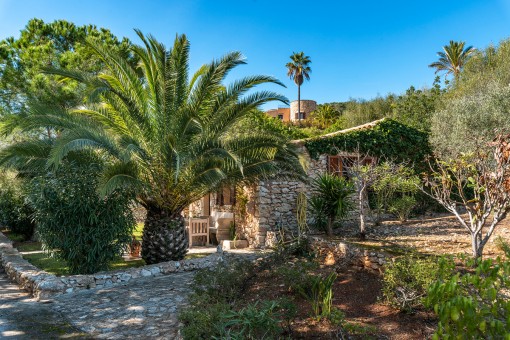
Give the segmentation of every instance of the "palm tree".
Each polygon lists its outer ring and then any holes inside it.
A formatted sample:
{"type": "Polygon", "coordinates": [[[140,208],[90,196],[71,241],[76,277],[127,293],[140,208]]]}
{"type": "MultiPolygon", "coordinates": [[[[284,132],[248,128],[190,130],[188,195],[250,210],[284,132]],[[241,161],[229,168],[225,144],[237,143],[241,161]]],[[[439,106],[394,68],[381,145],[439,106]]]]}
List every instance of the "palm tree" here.
{"type": "Polygon", "coordinates": [[[465,47],[465,42],[458,42],[451,40],[448,45],[443,46],[443,51],[437,53],[439,60],[429,65],[429,67],[436,69],[435,73],[446,71],[446,75],[453,74],[455,79],[458,79],[458,77],[462,68],[470,57],[474,53],[476,49],[471,46],[465,47]]]}
{"type": "Polygon", "coordinates": [[[91,91],[89,104],[69,112],[43,110],[34,106],[32,114],[22,119],[10,117],[4,121],[4,131],[9,131],[16,127],[26,131],[48,126],[59,132],[53,141],[37,139],[11,145],[0,152],[0,165],[11,166],[38,164],[44,159],[47,166],[56,166],[70,151],[90,149],[107,156],[110,161],[102,173],[102,192],[106,195],[121,187],[136,189],[138,200],[147,210],[142,242],[142,256],[148,264],[182,259],[188,250],[182,211],[191,203],[231,181],[239,182],[274,176],[298,176],[302,174],[298,152],[281,136],[271,132],[264,133],[235,135],[236,124],[253,114],[258,106],[272,100],[287,102],[286,98],[273,92],[265,91],[245,93],[259,84],[268,83],[282,84],[274,78],[266,76],[250,76],[226,85],[222,84],[229,71],[245,62],[240,52],[232,52],[203,66],[189,79],[188,75],[189,43],[185,35],[177,36],[170,50],[151,36],[146,37],[136,30],[144,46],[133,46],[131,50],[140,60],[138,68],[132,67],[124,57],[90,40],[89,44],[94,53],[107,65],[104,71],[96,75],[60,70],[47,70],[47,72],[77,80],[85,84],[91,91]]]}
{"type": "Polygon", "coordinates": [[[309,65],[311,62],[310,57],[304,55],[304,52],[300,52],[298,53],[294,52],[290,57],[292,61],[287,63],[286,66],[288,70],[287,74],[295,83],[298,87],[298,120],[301,120],[300,112],[300,87],[303,83],[305,79],[309,81],[310,77],[311,69],[309,65]]]}

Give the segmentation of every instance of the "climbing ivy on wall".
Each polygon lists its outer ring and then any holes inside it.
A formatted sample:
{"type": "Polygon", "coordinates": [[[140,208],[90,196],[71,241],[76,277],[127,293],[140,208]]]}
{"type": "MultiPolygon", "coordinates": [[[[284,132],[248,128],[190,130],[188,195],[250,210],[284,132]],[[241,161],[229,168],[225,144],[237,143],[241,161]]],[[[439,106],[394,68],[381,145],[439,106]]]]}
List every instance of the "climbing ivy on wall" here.
{"type": "Polygon", "coordinates": [[[422,165],[427,156],[431,154],[431,149],[428,140],[428,134],[390,119],[385,119],[373,127],[368,128],[361,130],[357,130],[329,137],[315,138],[306,140],[305,145],[312,159],[318,159],[321,154],[328,154],[332,155],[337,154],[341,151],[351,152],[358,151],[374,156],[388,159],[397,162],[409,162],[419,167],[422,165]]]}

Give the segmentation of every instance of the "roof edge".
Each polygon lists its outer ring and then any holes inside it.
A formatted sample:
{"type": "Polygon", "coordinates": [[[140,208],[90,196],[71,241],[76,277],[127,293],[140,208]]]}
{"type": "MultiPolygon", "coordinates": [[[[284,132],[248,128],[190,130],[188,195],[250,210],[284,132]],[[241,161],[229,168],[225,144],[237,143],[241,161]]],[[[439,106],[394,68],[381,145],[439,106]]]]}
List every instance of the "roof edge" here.
{"type": "Polygon", "coordinates": [[[382,118],[377,120],[367,123],[346,129],[333,132],[323,135],[314,137],[310,137],[302,139],[296,140],[292,140],[291,143],[298,144],[298,145],[303,144],[307,141],[315,139],[322,139],[336,136],[337,135],[348,133],[353,131],[362,130],[374,127],[378,124],[385,120],[389,119],[387,118],[382,118]]]}

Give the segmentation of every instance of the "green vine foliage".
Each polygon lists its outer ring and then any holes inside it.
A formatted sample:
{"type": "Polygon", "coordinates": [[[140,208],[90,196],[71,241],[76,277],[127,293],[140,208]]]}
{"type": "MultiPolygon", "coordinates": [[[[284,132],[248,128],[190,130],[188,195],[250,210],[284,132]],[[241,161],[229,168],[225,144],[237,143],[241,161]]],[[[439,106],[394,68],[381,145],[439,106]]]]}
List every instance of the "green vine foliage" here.
{"type": "Polygon", "coordinates": [[[428,134],[390,119],[385,119],[378,123],[374,127],[345,133],[329,137],[322,137],[310,139],[305,142],[305,146],[313,159],[318,159],[321,154],[338,154],[338,151],[352,152],[357,151],[397,162],[409,162],[413,164],[417,167],[422,167],[427,156],[431,154],[431,150],[428,139],[428,134]]]}

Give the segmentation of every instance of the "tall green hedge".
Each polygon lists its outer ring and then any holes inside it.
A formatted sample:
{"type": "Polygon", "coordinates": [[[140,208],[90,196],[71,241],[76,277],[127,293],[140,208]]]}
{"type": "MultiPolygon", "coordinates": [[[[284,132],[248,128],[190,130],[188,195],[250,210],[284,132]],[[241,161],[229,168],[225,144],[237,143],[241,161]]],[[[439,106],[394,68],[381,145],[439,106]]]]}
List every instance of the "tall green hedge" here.
{"type": "Polygon", "coordinates": [[[30,201],[35,211],[34,216],[38,226],[37,232],[46,250],[48,250],[56,257],[66,261],[71,274],[88,274],[108,269],[109,263],[121,255],[124,248],[131,240],[132,232],[135,224],[130,207],[133,197],[130,193],[119,190],[105,197],[101,196],[98,192],[101,164],[99,159],[81,154],[82,158],[79,163],[65,160],[56,171],[33,179],[31,185],[30,201]]]}
{"type": "Polygon", "coordinates": [[[419,167],[423,165],[427,156],[431,154],[431,150],[428,138],[428,134],[390,119],[385,119],[378,123],[373,127],[357,130],[328,137],[319,137],[306,140],[305,145],[312,159],[318,159],[321,154],[338,154],[340,151],[353,152],[357,151],[396,162],[409,162],[419,167]]]}

